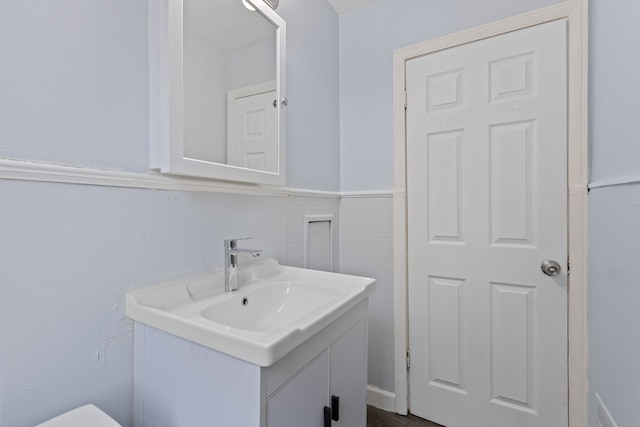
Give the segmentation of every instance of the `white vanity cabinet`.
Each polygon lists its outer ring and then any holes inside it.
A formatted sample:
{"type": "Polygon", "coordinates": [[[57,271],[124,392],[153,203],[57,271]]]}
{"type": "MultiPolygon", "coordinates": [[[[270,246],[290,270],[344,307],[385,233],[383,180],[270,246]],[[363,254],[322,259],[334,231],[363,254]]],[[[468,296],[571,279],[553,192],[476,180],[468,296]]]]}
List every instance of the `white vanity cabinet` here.
{"type": "Polygon", "coordinates": [[[365,300],[319,331],[306,341],[268,367],[261,367],[138,322],[135,323],[134,402],[134,427],[179,427],[222,426],[245,427],[364,427],[366,423],[367,350],[366,327],[367,300],[365,300]],[[333,407],[334,420],[325,419],[325,407],[331,408],[333,397],[339,398],[339,408],[333,407]]]}
{"type": "Polygon", "coordinates": [[[322,427],[326,425],[347,426],[365,426],[366,414],[366,346],[365,323],[362,321],[324,351],[267,399],[267,426],[295,426],[322,427]],[[333,423],[325,424],[325,417],[332,418],[333,423]],[[325,415],[325,407],[330,411],[325,415]]]}

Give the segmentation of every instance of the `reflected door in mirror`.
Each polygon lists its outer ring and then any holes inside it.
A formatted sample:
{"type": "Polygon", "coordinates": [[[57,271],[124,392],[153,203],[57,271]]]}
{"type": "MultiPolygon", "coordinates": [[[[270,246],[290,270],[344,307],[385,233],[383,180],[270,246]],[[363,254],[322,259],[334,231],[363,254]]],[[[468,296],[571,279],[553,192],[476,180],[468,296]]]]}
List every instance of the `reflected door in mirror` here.
{"type": "Polygon", "coordinates": [[[228,164],[241,167],[257,170],[276,172],[278,164],[277,141],[277,106],[275,86],[275,81],[269,83],[248,88],[238,91],[230,91],[228,101],[228,142],[227,146],[228,164]]]}

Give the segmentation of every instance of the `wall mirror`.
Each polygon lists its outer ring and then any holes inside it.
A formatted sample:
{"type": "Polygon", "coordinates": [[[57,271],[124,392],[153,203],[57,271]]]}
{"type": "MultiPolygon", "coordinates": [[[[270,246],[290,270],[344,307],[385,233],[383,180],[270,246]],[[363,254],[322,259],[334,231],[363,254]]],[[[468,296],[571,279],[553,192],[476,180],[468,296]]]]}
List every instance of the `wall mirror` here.
{"type": "Polygon", "coordinates": [[[285,22],[275,11],[261,0],[162,0],[149,2],[150,113],[151,167],[164,173],[254,183],[284,185],[284,165],[285,49],[286,39],[285,22]]]}

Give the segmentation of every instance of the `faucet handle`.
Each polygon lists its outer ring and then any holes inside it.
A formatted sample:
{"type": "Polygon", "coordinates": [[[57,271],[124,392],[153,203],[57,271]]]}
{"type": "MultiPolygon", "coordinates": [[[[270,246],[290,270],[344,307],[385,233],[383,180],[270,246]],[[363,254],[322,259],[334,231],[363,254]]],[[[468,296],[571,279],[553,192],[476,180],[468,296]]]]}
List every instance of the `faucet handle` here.
{"type": "Polygon", "coordinates": [[[224,240],[224,244],[225,248],[235,248],[237,244],[237,241],[242,240],[247,240],[254,239],[251,237],[242,237],[244,238],[226,239],[224,240]]]}

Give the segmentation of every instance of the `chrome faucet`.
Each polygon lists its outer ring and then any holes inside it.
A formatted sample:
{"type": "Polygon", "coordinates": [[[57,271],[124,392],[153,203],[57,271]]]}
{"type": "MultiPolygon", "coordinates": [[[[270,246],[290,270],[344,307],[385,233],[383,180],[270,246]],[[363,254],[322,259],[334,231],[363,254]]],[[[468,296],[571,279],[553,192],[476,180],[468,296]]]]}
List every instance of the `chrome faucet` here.
{"type": "Polygon", "coordinates": [[[225,256],[225,292],[234,291],[238,289],[238,254],[241,252],[249,253],[254,257],[260,256],[262,250],[256,249],[243,249],[237,248],[237,244],[238,240],[247,240],[252,238],[248,238],[232,239],[224,240],[225,256]]]}

